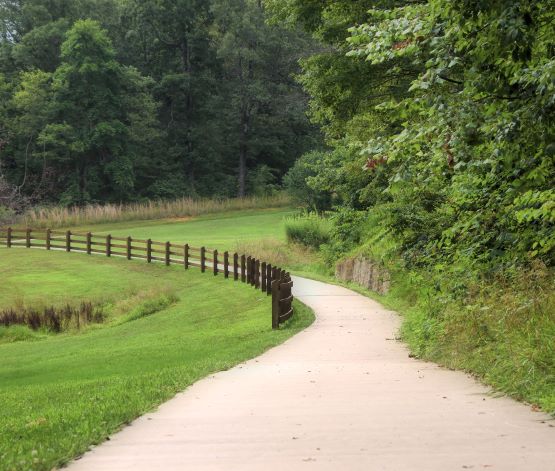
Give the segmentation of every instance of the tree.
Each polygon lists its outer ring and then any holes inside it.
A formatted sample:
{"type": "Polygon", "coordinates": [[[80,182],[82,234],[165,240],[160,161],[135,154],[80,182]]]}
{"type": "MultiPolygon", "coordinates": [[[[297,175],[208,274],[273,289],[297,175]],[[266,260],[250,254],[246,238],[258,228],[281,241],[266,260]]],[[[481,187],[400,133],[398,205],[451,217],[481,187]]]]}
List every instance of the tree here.
{"type": "Polygon", "coordinates": [[[303,115],[306,99],[293,81],[293,74],[297,69],[296,61],[298,51],[309,47],[305,37],[294,31],[288,31],[266,24],[264,9],[261,2],[252,0],[228,0],[216,3],[214,9],[218,31],[218,56],[222,62],[227,94],[224,116],[226,129],[226,140],[237,155],[238,196],[246,196],[249,163],[276,168],[282,174],[293,164],[296,158],[315,144],[309,124],[303,115]]]}
{"type": "MultiPolygon", "coordinates": [[[[115,59],[115,52],[109,39],[98,23],[91,20],[79,20],[70,30],[62,47],[61,64],[52,76],[52,109],[53,119],[41,130],[37,142],[45,151],[58,170],[58,177],[65,188],[62,199],[67,204],[82,204],[109,195],[112,200],[128,199],[134,187],[135,180],[134,169],[135,164],[131,148],[133,139],[133,114],[145,105],[147,110],[153,110],[150,97],[142,91],[144,80],[134,70],[122,67],[115,59]],[[141,103],[132,103],[138,96],[142,97],[141,103]]],[[[143,132],[149,129],[148,123],[143,132]]]]}

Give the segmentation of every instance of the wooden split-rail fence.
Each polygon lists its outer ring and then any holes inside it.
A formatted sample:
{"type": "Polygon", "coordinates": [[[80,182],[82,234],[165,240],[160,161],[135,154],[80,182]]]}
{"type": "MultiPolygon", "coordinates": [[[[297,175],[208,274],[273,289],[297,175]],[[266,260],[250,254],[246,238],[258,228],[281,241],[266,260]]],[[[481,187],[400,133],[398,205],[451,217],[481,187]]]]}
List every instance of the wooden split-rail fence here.
{"type": "Polygon", "coordinates": [[[161,262],[168,266],[173,265],[182,265],[184,269],[197,268],[203,272],[210,271],[216,276],[222,273],[224,277],[248,284],[272,297],[272,329],[278,329],[281,324],[293,316],[293,298],[292,291],[293,283],[289,273],[280,268],[259,260],[255,257],[226,252],[220,253],[216,250],[203,247],[195,248],[185,244],[181,245],[168,242],[158,242],[150,239],[144,240],[128,237],[122,238],[109,235],[95,235],[89,232],[85,233],[66,231],[57,231],[49,229],[40,231],[31,229],[0,228],[0,244],[8,247],[40,248],[48,250],[60,250],[98,255],[124,257],[129,260],[142,259],[149,263],[161,262]]]}

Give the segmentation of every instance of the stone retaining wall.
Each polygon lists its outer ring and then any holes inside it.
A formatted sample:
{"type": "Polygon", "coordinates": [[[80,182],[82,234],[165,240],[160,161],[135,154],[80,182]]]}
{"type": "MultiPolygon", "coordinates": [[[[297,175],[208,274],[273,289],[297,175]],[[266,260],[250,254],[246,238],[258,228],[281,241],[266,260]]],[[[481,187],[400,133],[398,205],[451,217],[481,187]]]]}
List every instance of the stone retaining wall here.
{"type": "Polygon", "coordinates": [[[383,295],[388,293],[390,286],[390,274],[382,265],[363,257],[356,257],[358,258],[344,260],[336,265],[336,278],[345,281],[351,281],[371,290],[383,295]]]}

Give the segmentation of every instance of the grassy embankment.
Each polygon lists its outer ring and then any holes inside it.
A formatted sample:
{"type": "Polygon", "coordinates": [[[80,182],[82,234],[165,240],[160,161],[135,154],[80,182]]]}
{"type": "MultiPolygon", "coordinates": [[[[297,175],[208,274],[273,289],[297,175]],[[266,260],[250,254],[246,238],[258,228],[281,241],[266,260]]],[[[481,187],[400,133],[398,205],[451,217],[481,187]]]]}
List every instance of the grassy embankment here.
{"type": "MultiPolygon", "coordinates": [[[[496,276],[476,273],[476,267],[464,266],[428,269],[408,268],[398,257],[399,250],[395,242],[380,226],[380,222],[369,219],[364,232],[364,243],[353,249],[345,257],[362,255],[387,267],[392,275],[391,291],[384,297],[350,283],[340,283],[375,299],[402,315],[404,321],[400,335],[415,356],[452,368],[468,371],[498,391],[554,414],[555,410],[555,279],[553,270],[539,264],[527,269],[515,269],[496,276]]],[[[308,221],[303,233],[302,224],[293,224],[288,227],[290,235],[298,234],[309,242],[329,230],[325,222],[319,230],[314,229],[314,222],[308,221]]],[[[320,266],[307,265],[299,274],[324,281],[337,282],[329,271],[321,270],[320,266]]]]}
{"type": "MultiPolygon", "coordinates": [[[[0,248],[0,265],[3,281],[0,287],[0,309],[12,305],[26,306],[79,302],[85,299],[104,304],[109,315],[104,324],[55,335],[21,328],[2,329],[0,345],[0,394],[3,406],[0,411],[0,461],[3,469],[49,469],[60,465],[83,452],[92,444],[100,442],[123,424],[146,412],[209,373],[228,368],[282,342],[312,322],[313,314],[301,304],[296,305],[296,317],[278,332],[270,330],[270,299],[245,285],[193,270],[108,258],[34,250],[0,248]]],[[[262,211],[189,222],[158,221],[130,226],[117,225],[121,233],[216,246],[224,249],[240,243],[250,243],[260,237],[281,238],[283,211],[262,211]]],[[[88,227],[95,231],[107,229],[116,234],[115,227],[88,227]]]]}

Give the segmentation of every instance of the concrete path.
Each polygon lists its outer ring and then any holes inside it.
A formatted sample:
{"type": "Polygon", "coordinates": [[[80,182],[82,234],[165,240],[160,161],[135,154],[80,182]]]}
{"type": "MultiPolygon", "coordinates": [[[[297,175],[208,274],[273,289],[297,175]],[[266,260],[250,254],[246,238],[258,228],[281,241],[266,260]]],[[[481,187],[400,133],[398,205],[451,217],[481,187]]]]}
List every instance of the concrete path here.
{"type": "Polygon", "coordinates": [[[293,471],[297,470],[372,471],[447,471],[452,470],[555,471],[555,422],[548,417],[510,399],[489,397],[487,389],[462,373],[444,370],[434,365],[410,359],[403,345],[394,340],[399,326],[399,318],[375,302],[343,288],[296,278],[294,294],[318,313],[315,324],[283,345],[229,371],[216,374],[197,383],[152,413],[144,416],[70,466],[72,471],[143,470],[293,471]]]}

